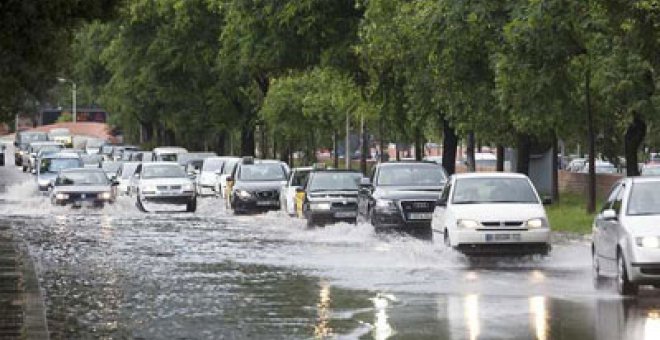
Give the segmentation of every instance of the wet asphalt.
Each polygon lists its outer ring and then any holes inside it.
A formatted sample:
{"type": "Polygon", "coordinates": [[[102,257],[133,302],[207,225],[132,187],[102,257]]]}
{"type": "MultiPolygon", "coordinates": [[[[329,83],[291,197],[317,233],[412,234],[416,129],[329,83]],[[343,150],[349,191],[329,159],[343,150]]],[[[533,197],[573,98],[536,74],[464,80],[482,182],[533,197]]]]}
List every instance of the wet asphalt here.
{"type": "Polygon", "coordinates": [[[140,213],[131,199],[123,198],[103,209],[74,209],[51,206],[47,198],[38,194],[32,176],[11,165],[12,155],[7,155],[8,166],[0,167],[0,224],[7,225],[26,243],[34,260],[46,305],[49,330],[53,339],[310,339],[314,338],[361,339],[660,339],[660,291],[644,288],[638,298],[620,299],[612,284],[597,290],[592,286],[589,237],[555,235],[551,256],[471,261],[443,246],[439,235],[430,240],[399,234],[375,234],[368,224],[341,224],[308,230],[303,222],[276,212],[251,216],[234,216],[217,197],[201,199],[196,214],[174,211],[162,213],[140,213]]]}

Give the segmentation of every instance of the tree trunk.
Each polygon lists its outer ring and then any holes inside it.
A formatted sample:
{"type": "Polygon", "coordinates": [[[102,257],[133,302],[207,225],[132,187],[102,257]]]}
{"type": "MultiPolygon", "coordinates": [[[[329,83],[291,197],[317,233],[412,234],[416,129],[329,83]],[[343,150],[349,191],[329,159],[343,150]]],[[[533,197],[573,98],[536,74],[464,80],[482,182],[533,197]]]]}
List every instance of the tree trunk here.
{"type": "Polygon", "coordinates": [[[379,133],[380,139],[379,143],[380,151],[380,162],[383,162],[387,161],[386,155],[385,144],[384,128],[383,119],[379,120],[379,133]]]}
{"type": "Polygon", "coordinates": [[[588,200],[586,209],[588,213],[594,213],[596,209],[596,185],[595,162],[595,135],[590,93],[590,68],[585,73],[585,93],[587,117],[588,141],[589,154],[588,159],[589,163],[588,176],[588,200]]]}
{"type": "Polygon", "coordinates": [[[529,135],[522,133],[518,134],[517,148],[516,171],[517,172],[522,174],[529,175],[530,146],[531,142],[529,135]]]}
{"type": "Polygon", "coordinates": [[[226,155],[226,142],[227,132],[225,131],[221,131],[217,134],[216,139],[217,137],[216,152],[221,156],[226,155]]]}
{"type": "Polygon", "coordinates": [[[469,131],[467,137],[467,145],[466,149],[467,163],[467,168],[468,172],[475,172],[476,170],[475,151],[475,136],[474,131],[469,131]]]}
{"type": "Polygon", "coordinates": [[[496,171],[499,172],[504,172],[505,154],[505,149],[503,145],[499,144],[496,147],[496,171]]]}
{"type": "Polygon", "coordinates": [[[638,176],[639,174],[637,153],[646,135],[646,124],[643,119],[640,118],[638,114],[635,114],[633,120],[626,130],[625,139],[626,176],[638,176]]]}
{"type": "Polygon", "coordinates": [[[443,166],[445,170],[449,175],[453,175],[455,172],[456,154],[458,142],[458,137],[454,128],[450,126],[449,122],[445,119],[442,119],[443,127],[443,139],[442,162],[443,166]]]}
{"type": "Polygon", "coordinates": [[[419,127],[418,126],[415,130],[415,160],[420,162],[423,158],[423,150],[424,152],[423,146],[422,135],[421,131],[419,127]]]}
{"type": "Polygon", "coordinates": [[[254,127],[248,119],[243,125],[241,131],[241,156],[255,156],[255,134],[254,127]]]}
{"type": "Polygon", "coordinates": [[[395,143],[396,155],[395,159],[397,160],[395,161],[399,161],[401,160],[400,158],[400,154],[399,143],[395,143]]]}
{"type": "Polygon", "coordinates": [[[369,144],[369,140],[366,125],[364,121],[364,117],[362,117],[361,124],[361,148],[360,167],[362,174],[366,176],[367,174],[367,158],[370,152],[369,144]]]}

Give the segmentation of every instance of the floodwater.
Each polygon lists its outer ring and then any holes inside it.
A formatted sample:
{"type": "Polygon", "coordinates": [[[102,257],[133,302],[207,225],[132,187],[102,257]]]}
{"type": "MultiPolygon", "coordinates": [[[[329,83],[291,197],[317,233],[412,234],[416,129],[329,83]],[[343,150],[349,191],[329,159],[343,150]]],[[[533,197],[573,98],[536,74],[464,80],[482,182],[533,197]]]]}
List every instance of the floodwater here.
{"type": "Polygon", "coordinates": [[[660,293],[645,288],[637,299],[618,298],[613,286],[598,290],[592,288],[589,239],[556,235],[551,255],[545,258],[506,259],[472,262],[442,245],[442,237],[426,240],[398,234],[376,235],[368,224],[341,224],[308,230],[303,222],[276,212],[252,216],[232,216],[219,198],[200,199],[197,214],[181,212],[140,213],[131,199],[123,198],[104,209],[75,209],[51,206],[48,200],[37,193],[33,179],[10,165],[0,170],[0,224],[8,224],[26,242],[35,261],[46,302],[49,329],[54,339],[100,338],[105,339],[310,339],[314,338],[361,339],[660,339],[660,293]]]}

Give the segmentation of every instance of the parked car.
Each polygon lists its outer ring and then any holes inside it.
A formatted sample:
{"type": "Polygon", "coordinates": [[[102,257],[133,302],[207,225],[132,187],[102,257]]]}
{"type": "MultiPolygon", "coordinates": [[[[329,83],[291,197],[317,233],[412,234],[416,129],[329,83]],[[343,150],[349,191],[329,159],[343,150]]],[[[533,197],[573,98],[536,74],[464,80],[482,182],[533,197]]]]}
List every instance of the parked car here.
{"type": "Polygon", "coordinates": [[[37,169],[37,182],[39,191],[44,192],[49,190],[52,186],[52,185],[60,170],[76,168],[83,168],[83,163],[80,157],[76,154],[57,153],[55,154],[48,155],[40,159],[38,168],[37,169]]]}
{"type": "Polygon", "coordinates": [[[285,185],[284,185],[280,191],[280,205],[287,214],[291,216],[297,216],[296,197],[299,189],[304,188],[310,173],[313,169],[312,167],[299,167],[292,170],[285,185]]]}
{"type": "Polygon", "coordinates": [[[50,197],[52,204],[57,205],[71,205],[74,207],[80,207],[83,205],[88,205],[96,207],[102,207],[107,203],[113,203],[116,197],[115,190],[116,182],[109,180],[102,169],[65,169],[60,171],[55,180],[51,190],[50,197]]]}
{"type": "Polygon", "coordinates": [[[185,148],[177,147],[158,147],[153,149],[153,161],[160,162],[164,161],[171,162],[178,162],[178,155],[184,153],[189,152],[185,148]]]}
{"type": "Polygon", "coordinates": [[[231,177],[227,179],[230,192],[228,199],[231,207],[235,213],[245,213],[280,209],[279,191],[286,181],[288,174],[288,167],[284,162],[272,160],[255,160],[250,157],[246,157],[237,165],[231,177]]]}
{"type": "Polygon", "coordinates": [[[99,154],[101,150],[102,147],[107,143],[105,140],[94,138],[90,138],[85,141],[85,148],[84,146],[85,153],[90,154],[99,154]]]}
{"type": "Polygon", "coordinates": [[[196,212],[197,202],[196,192],[193,181],[189,178],[181,166],[174,162],[153,162],[139,164],[134,175],[137,181],[136,188],[136,203],[139,209],[146,212],[150,210],[152,204],[174,204],[185,205],[187,212],[196,212]]]}
{"type": "Polygon", "coordinates": [[[71,133],[69,129],[65,128],[55,128],[48,131],[49,140],[61,143],[63,145],[66,147],[73,147],[73,138],[71,133]]]}
{"type": "Polygon", "coordinates": [[[179,153],[177,160],[180,165],[185,166],[192,160],[195,160],[202,161],[208,158],[213,157],[217,157],[217,154],[213,152],[187,152],[185,153],[179,153]]]}
{"type": "MultiPolygon", "coordinates": [[[[595,173],[598,174],[616,174],[618,171],[616,167],[611,163],[610,162],[597,160],[595,164],[595,173]]],[[[583,168],[579,171],[582,173],[588,173],[589,171],[589,163],[590,165],[589,161],[585,162],[583,168]]]]}
{"type": "Polygon", "coordinates": [[[373,225],[375,229],[379,230],[395,228],[430,228],[434,209],[447,180],[447,176],[442,166],[432,162],[423,162],[408,161],[404,162],[388,162],[377,165],[370,179],[365,179],[361,184],[359,199],[359,210],[362,217],[373,225]]]}
{"type": "Polygon", "coordinates": [[[122,162],[116,173],[115,178],[118,182],[118,187],[117,187],[119,195],[128,195],[130,196],[132,184],[134,180],[134,175],[137,168],[140,162],[122,162]]]}
{"type": "Polygon", "coordinates": [[[624,178],[614,185],[602,209],[595,219],[593,226],[592,247],[594,280],[598,285],[603,277],[612,277],[616,279],[616,285],[619,293],[623,295],[637,295],[639,285],[660,285],[660,231],[658,227],[660,223],[660,178],[653,177],[643,178],[624,178]]]}
{"type": "Polygon", "coordinates": [[[571,160],[568,165],[566,169],[567,171],[574,172],[580,172],[584,167],[587,161],[585,158],[576,158],[572,160],[571,160]]]}
{"type": "Polygon", "coordinates": [[[55,150],[60,151],[63,149],[63,145],[58,142],[47,141],[43,142],[30,142],[26,150],[23,154],[22,166],[23,172],[27,172],[36,173],[36,164],[38,156],[39,151],[44,148],[51,150],[55,150]]]}
{"type": "Polygon", "coordinates": [[[203,164],[203,160],[201,159],[190,159],[192,160],[188,160],[184,166],[185,171],[192,180],[196,183],[197,181],[197,176],[201,173],[201,169],[203,164]]]}
{"type": "Polygon", "coordinates": [[[129,153],[130,157],[129,161],[138,162],[152,162],[154,158],[154,156],[153,152],[149,151],[136,151],[129,153]]]}
{"type": "Polygon", "coordinates": [[[15,145],[15,158],[14,156],[16,166],[22,166],[23,156],[30,142],[44,142],[49,140],[47,132],[31,131],[21,131],[16,133],[15,138],[14,147],[15,145]]]}
{"type": "Polygon", "coordinates": [[[111,158],[116,161],[130,161],[130,153],[133,152],[139,151],[139,148],[137,146],[129,145],[118,145],[114,147],[112,151],[111,158]]]}
{"type": "Polygon", "coordinates": [[[359,186],[362,176],[361,172],[349,170],[315,170],[308,174],[309,177],[303,187],[295,190],[304,194],[302,205],[302,214],[307,221],[308,226],[322,226],[329,223],[340,222],[356,223],[358,214],[358,208],[357,199],[359,186]]]}
{"type": "Polygon", "coordinates": [[[525,175],[509,173],[472,173],[454,175],[444,188],[433,217],[433,229],[444,234],[445,244],[467,255],[506,255],[547,254],[550,250],[550,226],[542,203],[549,203],[549,200],[541,200],[532,183],[525,175]]]}

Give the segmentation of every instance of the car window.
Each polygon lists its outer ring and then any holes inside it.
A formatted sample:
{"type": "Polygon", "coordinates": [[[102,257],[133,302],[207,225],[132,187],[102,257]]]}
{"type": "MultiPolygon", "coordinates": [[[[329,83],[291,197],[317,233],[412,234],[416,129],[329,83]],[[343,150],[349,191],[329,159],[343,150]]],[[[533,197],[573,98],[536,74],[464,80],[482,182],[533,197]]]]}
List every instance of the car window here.
{"type": "Polygon", "coordinates": [[[440,186],[444,185],[446,178],[441,166],[428,164],[411,164],[407,165],[401,164],[402,165],[384,166],[380,168],[377,178],[377,185],[382,186],[440,186]]]}
{"type": "Polygon", "coordinates": [[[238,162],[237,160],[228,160],[230,161],[225,161],[223,164],[222,174],[224,174],[228,175],[233,173],[236,166],[238,162]]]}
{"type": "Polygon", "coordinates": [[[446,203],[449,199],[449,196],[451,189],[452,186],[450,181],[448,181],[446,186],[444,187],[441,195],[441,199],[443,199],[446,203]]]}
{"type": "Polygon", "coordinates": [[[312,176],[307,184],[307,191],[311,192],[320,191],[331,191],[336,190],[345,191],[358,190],[359,182],[362,177],[360,173],[346,172],[318,172],[312,176]]]}
{"type": "Polygon", "coordinates": [[[617,194],[612,204],[611,209],[613,209],[617,214],[618,215],[621,211],[623,196],[625,192],[625,184],[622,184],[620,190],[618,190],[617,194]]]}
{"type": "Polygon", "coordinates": [[[142,178],[146,179],[151,178],[174,178],[187,177],[182,167],[177,165],[162,165],[157,165],[145,167],[142,170],[142,178]]]}
{"type": "Polygon", "coordinates": [[[58,177],[55,184],[59,186],[78,185],[105,185],[109,184],[108,179],[105,173],[99,172],[66,172],[68,173],[60,174],[58,177]]]}
{"type": "Polygon", "coordinates": [[[277,163],[263,163],[259,164],[242,165],[238,174],[238,180],[247,181],[266,181],[279,180],[283,181],[286,180],[286,174],[283,167],[277,163]]]}
{"type": "Polygon", "coordinates": [[[40,166],[40,172],[43,173],[49,172],[56,173],[60,171],[60,170],[74,168],[79,168],[83,167],[83,163],[80,159],[70,158],[54,158],[52,159],[42,159],[40,166]]]}
{"type": "Polygon", "coordinates": [[[309,175],[309,171],[295,171],[293,175],[291,181],[291,186],[300,187],[304,187],[308,179],[309,175]]]}
{"type": "Polygon", "coordinates": [[[636,183],[632,186],[628,200],[627,215],[637,216],[646,215],[660,215],[660,182],[648,182],[646,183],[636,183]]]}
{"type": "Polygon", "coordinates": [[[172,162],[176,162],[177,160],[177,154],[175,153],[171,153],[173,154],[161,154],[159,157],[161,161],[172,162]]]}
{"type": "Polygon", "coordinates": [[[618,183],[614,186],[613,186],[609,194],[607,199],[604,204],[601,210],[601,212],[605,210],[611,209],[614,202],[618,194],[621,187],[621,183],[618,183]]]}

